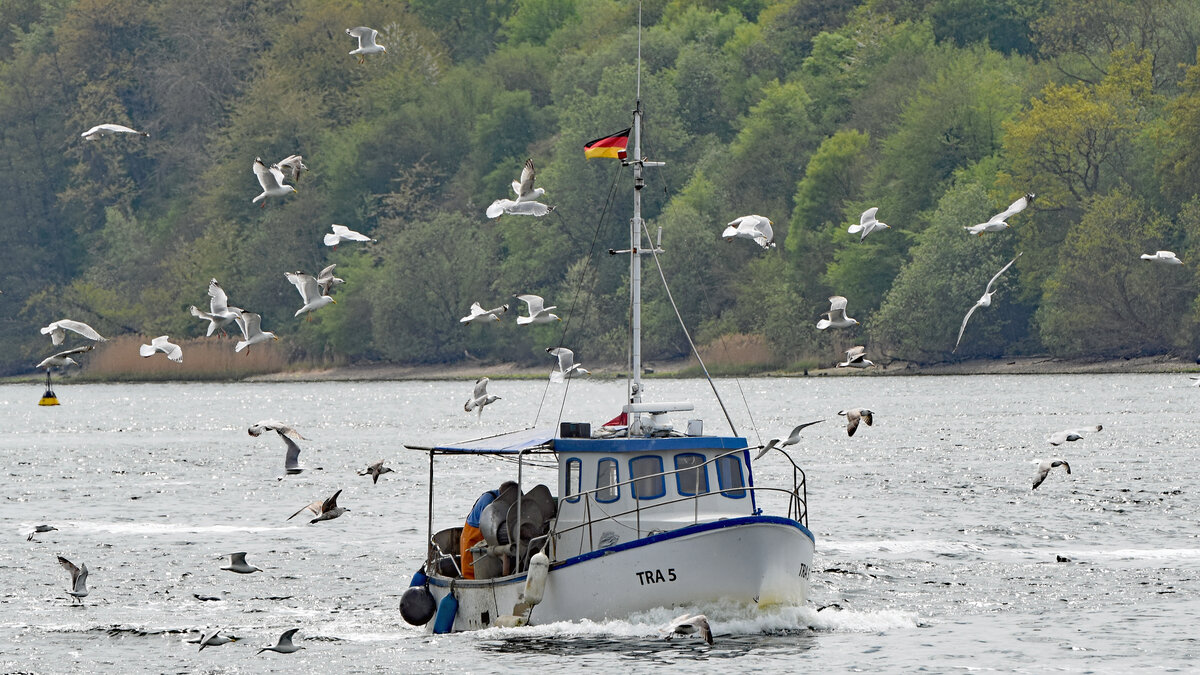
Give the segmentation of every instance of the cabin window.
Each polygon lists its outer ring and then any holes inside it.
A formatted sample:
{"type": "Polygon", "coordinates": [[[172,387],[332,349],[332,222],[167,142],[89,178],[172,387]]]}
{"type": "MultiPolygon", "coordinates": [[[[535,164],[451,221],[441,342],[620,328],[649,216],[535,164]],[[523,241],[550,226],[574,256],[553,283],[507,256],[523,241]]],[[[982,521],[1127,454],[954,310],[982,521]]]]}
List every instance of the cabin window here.
{"type": "Polygon", "coordinates": [[[630,461],[631,477],[633,481],[633,494],[635,499],[644,500],[662,498],[665,494],[665,482],[663,474],[663,464],[662,457],[655,455],[636,457],[630,461]]]}
{"type": "Polygon", "coordinates": [[[690,496],[708,493],[707,468],[705,464],[706,459],[704,455],[693,453],[681,453],[675,456],[675,464],[678,493],[683,496],[690,496]]]}
{"type": "Polygon", "coordinates": [[[565,496],[567,501],[574,503],[579,501],[579,494],[581,491],[581,471],[582,467],[581,460],[573,458],[566,461],[565,496]]]}
{"type": "Polygon", "coordinates": [[[741,461],[736,455],[728,455],[717,459],[718,481],[723,495],[730,498],[743,498],[746,494],[741,461]]]}
{"type": "Polygon", "coordinates": [[[598,464],[596,501],[606,503],[616,501],[619,497],[619,487],[618,464],[615,459],[601,459],[598,464]]]}

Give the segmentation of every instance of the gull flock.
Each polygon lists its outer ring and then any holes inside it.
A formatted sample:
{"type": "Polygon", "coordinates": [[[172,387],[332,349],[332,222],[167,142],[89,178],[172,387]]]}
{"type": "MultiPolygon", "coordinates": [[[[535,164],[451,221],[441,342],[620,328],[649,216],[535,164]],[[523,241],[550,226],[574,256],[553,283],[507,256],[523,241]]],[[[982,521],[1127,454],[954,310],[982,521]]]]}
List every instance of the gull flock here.
{"type": "MultiPolygon", "coordinates": [[[[208,311],[190,305],[189,314],[206,323],[206,337],[227,334],[233,325],[242,333],[233,351],[248,351],[252,346],[280,339],[272,332],[262,330],[260,314],[230,304],[228,293],[215,277],[207,283],[208,311]]],[[[257,156],[250,167],[261,191],[249,201],[262,207],[297,193],[296,183],[309,168],[300,154],[294,154],[269,165],[257,156]]],[[[531,157],[511,185],[513,196],[496,199],[485,210],[486,217],[519,216],[544,217],[556,208],[544,201],[546,190],[536,184],[536,170],[531,157]]],[[[63,318],[40,329],[58,348],[71,333],[91,342],[55,353],[38,362],[35,368],[49,370],[80,364],[73,357],[88,353],[107,338],[84,322],[63,318]]],[[[336,302],[329,292],[346,282],[334,276],[333,263],[314,276],[298,271],[282,274],[297,289],[302,301],[294,316],[309,315],[336,302]]],[[[731,220],[719,236],[728,242],[745,238],[764,252],[777,248],[771,219],[752,213],[731,220]]],[[[308,440],[287,423],[270,420],[251,425],[247,432],[254,437],[274,431],[286,446],[283,461],[285,476],[301,473],[299,440],[308,440]]],[[[1032,206],[1036,195],[1028,192],[982,223],[962,226],[969,234],[978,236],[1010,230],[1010,219],[1032,206]]],[[[561,345],[545,348],[555,362],[548,379],[559,384],[590,373],[576,359],[573,351],[561,345]]],[[[540,325],[563,321],[540,295],[520,294],[513,296],[524,304],[526,313],[517,315],[516,325],[540,325]]],[[[341,488],[330,496],[316,499],[288,517],[288,521],[307,511],[313,515],[308,524],[327,523],[351,512],[338,504],[341,488]]],[[[847,314],[848,298],[837,294],[829,298],[830,308],[816,324],[818,330],[854,328],[860,322],[847,314]]],[[[89,594],[87,565],[58,556],[57,561],[71,577],[66,592],[74,603],[82,604],[89,594]]],[[[364,26],[346,29],[346,34],[357,40],[358,47],[348,53],[365,65],[367,57],[387,53],[387,48],[377,42],[378,31],[364,26]]],[[[485,327],[502,322],[511,306],[506,303],[487,310],[477,300],[459,321],[465,328],[474,325],[485,327]]],[[[684,614],[668,626],[669,636],[697,634],[711,645],[713,640],[707,616],[684,614]]],[[[965,313],[954,348],[958,348],[974,311],[991,306],[998,280],[1020,258],[1020,252],[990,279],[982,296],[965,313]]],[[[183,349],[164,334],[139,347],[140,355],[149,359],[160,353],[171,362],[183,363],[183,349]]],[[[320,241],[333,249],[348,243],[373,243],[378,240],[340,224],[332,224],[320,241]]],[[[109,136],[150,137],[149,133],[118,124],[98,124],[80,135],[90,143],[109,136]]],[[[857,224],[851,224],[846,232],[859,235],[861,240],[892,227],[877,218],[878,206],[863,211],[857,224]]],[[[479,378],[463,408],[465,412],[477,411],[480,420],[484,408],[502,398],[488,393],[489,377],[479,378]]],[[[760,446],[756,460],[771,452],[798,444],[803,430],[821,420],[801,424],[760,446]]],[[[1033,459],[1037,466],[1032,489],[1038,489],[1060,466],[1068,476],[1072,469],[1064,458],[1033,459]]],[[[861,423],[871,427],[876,413],[858,406],[837,412],[846,419],[847,436],[854,436],[861,423]]],[[[874,366],[865,346],[857,345],[845,350],[845,360],[836,367],[866,369],[874,366]]],[[[259,652],[293,653],[305,647],[294,642],[298,627],[285,630],[273,645],[263,646],[259,652]]],[[[1047,440],[1051,446],[1078,441],[1103,429],[1101,425],[1053,433],[1047,440]]],[[[228,553],[229,564],[219,569],[244,575],[265,571],[248,563],[246,551],[228,553]]],[[[196,641],[200,651],[238,641],[217,628],[204,631],[196,641]]],[[[1167,266],[1183,265],[1173,252],[1162,250],[1139,256],[1144,260],[1167,266]]],[[[357,474],[378,482],[381,475],[394,471],[379,460],[357,474]]],[[[28,538],[58,530],[53,525],[38,525],[28,538]]]]}

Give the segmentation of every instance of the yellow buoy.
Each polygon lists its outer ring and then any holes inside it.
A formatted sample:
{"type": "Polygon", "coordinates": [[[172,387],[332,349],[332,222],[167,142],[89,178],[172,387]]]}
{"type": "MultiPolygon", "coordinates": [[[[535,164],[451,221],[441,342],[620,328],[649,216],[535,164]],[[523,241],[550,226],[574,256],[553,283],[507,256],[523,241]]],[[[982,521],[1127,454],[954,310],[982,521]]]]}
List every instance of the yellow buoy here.
{"type": "Polygon", "coordinates": [[[40,406],[56,406],[60,404],[55,394],[51,391],[46,391],[37,404],[40,406]]]}

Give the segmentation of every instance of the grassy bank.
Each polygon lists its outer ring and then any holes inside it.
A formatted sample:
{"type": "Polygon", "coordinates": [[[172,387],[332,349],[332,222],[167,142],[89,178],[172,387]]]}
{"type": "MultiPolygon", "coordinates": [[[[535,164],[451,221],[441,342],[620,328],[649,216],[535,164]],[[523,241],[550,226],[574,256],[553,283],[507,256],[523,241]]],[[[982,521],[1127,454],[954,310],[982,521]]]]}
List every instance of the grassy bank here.
{"type": "Polygon", "coordinates": [[[239,353],[233,351],[237,341],[234,337],[173,340],[183,350],[183,362],[178,363],[168,360],[164,354],[157,353],[149,357],[140,357],[139,346],[150,342],[149,338],[126,335],[101,343],[91,352],[83,356],[84,367],[72,377],[77,381],[96,382],[185,380],[194,381],[209,380],[221,381],[238,380],[261,374],[279,372],[300,366],[289,361],[286,348],[276,342],[255,345],[239,353]]]}

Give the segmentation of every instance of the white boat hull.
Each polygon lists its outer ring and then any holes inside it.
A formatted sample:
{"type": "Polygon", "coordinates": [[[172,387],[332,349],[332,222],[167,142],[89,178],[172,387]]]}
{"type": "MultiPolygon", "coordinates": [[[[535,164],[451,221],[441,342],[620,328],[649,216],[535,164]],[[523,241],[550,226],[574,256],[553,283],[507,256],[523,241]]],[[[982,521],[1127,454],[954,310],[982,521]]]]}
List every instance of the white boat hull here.
{"type": "MultiPolygon", "coordinates": [[[[807,601],[814,543],[811,533],[795,521],[781,517],[750,516],[694,525],[552,563],[543,599],[529,614],[530,625],[584,619],[601,620],[621,617],[657,607],[697,606],[718,601],[733,601],[750,605],[801,604],[807,601]]],[[[498,617],[511,614],[525,585],[525,574],[496,579],[475,581],[432,576],[429,588],[438,604],[452,589],[458,605],[451,629],[455,631],[482,629],[494,624],[498,617]]]]}

